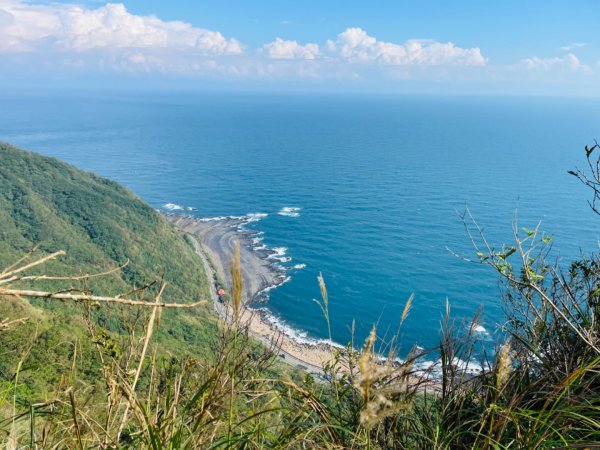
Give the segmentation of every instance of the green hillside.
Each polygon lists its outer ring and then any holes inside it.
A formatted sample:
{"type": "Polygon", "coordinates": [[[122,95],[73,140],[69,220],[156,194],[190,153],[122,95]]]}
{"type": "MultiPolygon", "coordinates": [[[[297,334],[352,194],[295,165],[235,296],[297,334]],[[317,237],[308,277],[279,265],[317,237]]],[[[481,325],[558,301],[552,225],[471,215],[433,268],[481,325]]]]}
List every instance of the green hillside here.
{"type": "Polygon", "coordinates": [[[180,232],[151,207],[122,186],[117,183],[77,169],[56,159],[21,150],[6,144],[0,144],[0,267],[4,267],[38,244],[43,252],[66,250],[67,256],[43,269],[61,274],[73,273],[73,269],[86,272],[102,271],[129,262],[120,275],[95,288],[119,292],[124,288],[159,276],[163,270],[168,285],[164,297],[174,301],[197,298],[208,295],[206,276],[203,272],[201,263],[180,232]]]}
{"type": "MultiPolygon", "coordinates": [[[[0,272],[39,244],[38,256],[64,249],[67,254],[27,273],[65,276],[102,272],[129,262],[123,269],[112,275],[82,282],[36,281],[36,289],[74,289],[102,295],[122,293],[164,277],[167,285],[162,298],[171,302],[191,302],[208,297],[208,285],[201,261],[181,232],[147,204],[117,183],[77,169],[63,162],[0,143],[0,272]]],[[[75,341],[80,348],[79,361],[82,370],[91,380],[98,372],[90,336],[84,320],[84,305],[54,300],[0,299],[0,319],[26,316],[33,319],[13,333],[0,334],[0,382],[14,377],[19,358],[29,351],[26,367],[30,369],[21,375],[27,389],[38,394],[58,380],[59,374],[72,364],[70,357],[75,341]]],[[[165,311],[154,341],[162,348],[161,355],[205,355],[209,337],[215,334],[216,322],[208,306],[187,311],[165,311]]],[[[92,313],[95,322],[115,335],[125,337],[129,334],[124,317],[132,312],[118,308],[100,308],[92,313]]],[[[149,290],[156,289],[157,282],[149,290]]]]}

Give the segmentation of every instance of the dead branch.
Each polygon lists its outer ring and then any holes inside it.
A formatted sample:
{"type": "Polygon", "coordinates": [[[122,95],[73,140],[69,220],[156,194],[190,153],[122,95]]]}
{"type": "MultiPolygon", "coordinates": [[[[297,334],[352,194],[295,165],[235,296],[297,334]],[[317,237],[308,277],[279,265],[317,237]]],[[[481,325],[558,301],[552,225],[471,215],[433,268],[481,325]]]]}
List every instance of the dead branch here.
{"type": "MultiPolygon", "coordinates": [[[[203,300],[193,303],[167,303],[159,301],[160,295],[152,303],[140,300],[133,300],[121,297],[126,293],[118,296],[98,296],[94,295],[70,293],[66,291],[49,292],[25,289],[12,289],[0,287],[0,295],[16,297],[24,297],[41,298],[61,300],[124,304],[125,305],[159,308],[193,308],[203,304],[207,304],[208,300],[203,300]]],[[[20,259],[0,274],[0,285],[18,281],[60,280],[65,281],[70,281],[85,280],[109,275],[117,272],[127,266],[129,261],[120,266],[101,273],[80,275],[81,276],[50,276],[46,275],[32,276],[18,276],[22,273],[29,269],[66,254],[66,252],[61,250],[50,254],[28,264],[18,267],[19,264],[27,260],[35,249],[24,257],[20,259]]],[[[164,283],[161,287],[161,293],[164,288],[164,283]]],[[[149,286],[144,286],[142,290],[149,286]]]]}
{"type": "Polygon", "coordinates": [[[24,317],[26,318],[15,319],[10,321],[6,319],[0,321],[0,331],[5,331],[9,329],[13,326],[24,323],[30,318],[24,317]]]}
{"type": "Polygon", "coordinates": [[[167,308],[193,308],[208,303],[207,299],[192,303],[166,303],[162,302],[154,303],[144,301],[125,299],[124,298],[99,296],[82,294],[73,294],[57,292],[50,292],[30,290],[20,289],[4,289],[0,288],[0,295],[19,297],[27,297],[77,301],[83,301],[120,304],[136,306],[167,308]]]}
{"type": "Polygon", "coordinates": [[[61,250],[46,256],[35,261],[31,263],[8,272],[4,272],[0,275],[0,279],[5,279],[12,276],[44,263],[59,256],[65,255],[66,253],[65,251],[61,250]]]}
{"type": "Polygon", "coordinates": [[[597,202],[600,201],[600,158],[597,158],[595,162],[592,162],[591,156],[594,151],[595,150],[600,148],[600,144],[596,141],[594,141],[594,145],[590,147],[586,145],[585,148],[587,164],[589,169],[589,175],[582,170],[578,169],[568,171],[569,174],[574,176],[579,179],[581,183],[592,190],[593,194],[592,200],[588,202],[589,206],[595,213],[600,215],[600,207],[597,206],[597,202]]]}

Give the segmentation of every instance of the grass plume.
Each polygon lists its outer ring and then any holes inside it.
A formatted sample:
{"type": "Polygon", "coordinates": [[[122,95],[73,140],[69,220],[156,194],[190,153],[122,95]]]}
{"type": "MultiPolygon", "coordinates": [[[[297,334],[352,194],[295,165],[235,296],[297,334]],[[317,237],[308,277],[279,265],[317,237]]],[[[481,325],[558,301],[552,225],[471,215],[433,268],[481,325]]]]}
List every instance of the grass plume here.
{"type": "Polygon", "coordinates": [[[229,266],[232,283],[231,290],[231,299],[235,323],[239,322],[241,307],[242,309],[243,285],[243,274],[241,265],[240,250],[240,245],[238,240],[235,243],[233,259],[231,257],[229,261],[229,266]]]}

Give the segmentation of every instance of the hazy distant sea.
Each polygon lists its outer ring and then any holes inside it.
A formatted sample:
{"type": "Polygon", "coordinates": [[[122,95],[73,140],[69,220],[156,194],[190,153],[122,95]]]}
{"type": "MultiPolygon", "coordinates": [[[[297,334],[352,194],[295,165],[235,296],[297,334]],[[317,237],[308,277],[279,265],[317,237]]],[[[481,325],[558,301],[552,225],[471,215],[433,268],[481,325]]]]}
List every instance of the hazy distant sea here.
{"type": "Polygon", "coordinates": [[[541,219],[565,262],[577,256],[581,248],[587,253],[597,249],[599,219],[587,207],[588,192],[565,171],[584,164],[583,146],[600,137],[600,103],[596,100],[545,98],[446,97],[407,96],[225,95],[148,93],[50,94],[4,93],[0,95],[0,139],[60,159],[123,183],[158,209],[168,204],[197,208],[196,216],[213,216],[264,213],[269,214],[249,226],[264,231],[264,243],[288,257],[291,280],[273,292],[266,306],[277,318],[307,338],[327,338],[325,322],[313,299],[320,297],[316,276],[322,271],[329,289],[334,341],[347,343],[352,321],[356,320],[356,342],[361,343],[375,322],[382,334],[395,332],[406,299],[414,292],[413,309],[402,330],[405,351],[414,342],[426,347],[434,344],[447,298],[457,319],[474,314],[481,305],[485,309],[481,324],[492,339],[496,323],[503,321],[496,276],[489,270],[459,260],[446,249],[473,254],[458,214],[467,202],[490,238],[495,244],[512,240],[512,224],[517,206],[520,225],[532,228],[541,219]]]}

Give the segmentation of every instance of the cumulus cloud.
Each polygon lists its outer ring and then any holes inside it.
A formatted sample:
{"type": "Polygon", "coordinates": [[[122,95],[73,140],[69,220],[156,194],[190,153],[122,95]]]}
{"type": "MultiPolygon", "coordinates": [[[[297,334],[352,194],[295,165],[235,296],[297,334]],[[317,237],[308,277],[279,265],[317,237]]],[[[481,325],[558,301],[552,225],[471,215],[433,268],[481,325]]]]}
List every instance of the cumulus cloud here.
{"type": "Polygon", "coordinates": [[[199,54],[216,55],[234,55],[242,53],[242,46],[237,40],[225,38],[221,33],[196,27],[181,21],[163,21],[154,16],[141,16],[129,13],[123,4],[107,4],[96,9],[90,9],[74,4],[64,4],[36,5],[17,0],[0,0],[0,52],[6,53],[15,52],[83,52],[95,50],[119,51],[123,49],[193,51],[199,54]]]}
{"type": "Polygon", "coordinates": [[[276,40],[265,45],[264,47],[270,58],[277,59],[300,59],[311,60],[317,58],[320,53],[319,45],[310,43],[303,45],[299,44],[297,41],[291,40],[284,40],[280,38],[276,38],[276,40]]]}
{"type": "Polygon", "coordinates": [[[300,77],[313,79],[346,73],[355,78],[357,71],[377,69],[382,66],[485,66],[486,60],[478,48],[460,48],[450,42],[444,43],[427,40],[412,40],[402,44],[380,41],[358,28],[348,28],[322,47],[315,43],[305,43],[279,38],[262,46],[259,52],[244,52],[239,40],[223,36],[220,32],[197,27],[181,21],[164,21],[157,17],[132,14],[122,3],[109,3],[95,8],[72,3],[50,3],[38,4],[24,0],[0,0],[0,66],[8,67],[17,64],[50,70],[87,71],[106,71],[203,75],[210,74],[228,77],[300,77]]]}
{"type": "Polygon", "coordinates": [[[369,35],[362,28],[347,28],[344,32],[340,33],[335,40],[327,40],[327,50],[333,55],[343,58],[352,62],[375,63],[390,65],[424,65],[428,66],[441,65],[481,66],[486,64],[486,60],[481,53],[480,48],[460,48],[450,42],[444,43],[427,40],[411,40],[402,44],[380,41],[369,35]]]}
{"type": "Polygon", "coordinates": [[[570,53],[562,57],[540,58],[536,56],[524,59],[521,62],[524,67],[529,70],[535,70],[549,72],[553,71],[572,72],[591,73],[592,69],[588,66],[584,64],[574,54],[570,53]]]}
{"type": "Polygon", "coordinates": [[[131,13],[120,3],[85,6],[73,3],[34,3],[42,0],[0,0],[0,77],[20,79],[24,73],[34,78],[55,74],[82,75],[110,73],[140,75],[172,76],[179,79],[252,80],[306,81],[310,83],[370,83],[375,86],[414,80],[420,83],[502,83],[579,82],[596,83],[600,70],[600,62],[587,65],[571,52],[586,45],[582,43],[572,43],[560,48],[566,52],[554,57],[531,57],[503,66],[489,64],[479,47],[460,47],[453,43],[425,39],[394,42],[380,40],[358,27],[348,28],[326,42],[308,43],[278,38],[256,49],[245,50],[240,42],[217,31],[197,27],[182,21],[166,21],[154,16],[142,16],[131,13]]]}

